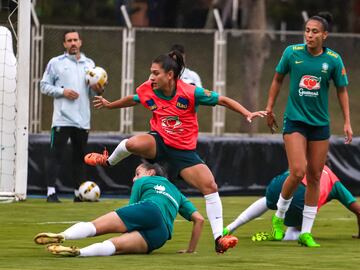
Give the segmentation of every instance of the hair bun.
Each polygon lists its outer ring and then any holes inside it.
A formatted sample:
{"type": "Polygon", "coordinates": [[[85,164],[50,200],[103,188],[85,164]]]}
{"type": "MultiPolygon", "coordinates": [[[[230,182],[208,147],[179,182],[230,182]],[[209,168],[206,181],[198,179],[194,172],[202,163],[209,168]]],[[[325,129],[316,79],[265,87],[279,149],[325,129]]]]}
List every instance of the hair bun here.
{"type": "Polygon", "coordinates": [[[327,24],[332,24],[333,20],[333,16],[330,12],[326,11],[321,11],[323,12],[320,12],[319,11],[318,16],[323,18],[324,19],[329,23],[327,24]]]}

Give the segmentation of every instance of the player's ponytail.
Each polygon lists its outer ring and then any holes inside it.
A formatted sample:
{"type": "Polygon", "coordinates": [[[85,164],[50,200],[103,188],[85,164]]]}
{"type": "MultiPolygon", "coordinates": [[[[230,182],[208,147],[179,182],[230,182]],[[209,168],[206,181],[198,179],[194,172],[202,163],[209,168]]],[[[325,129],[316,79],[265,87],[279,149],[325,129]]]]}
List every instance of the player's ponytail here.
{"type": "Polygon", "coordinates": [[[333,21],[333,17],[331,13],[326,11],[322,11],[324,12],[319,12],[318,15],[313,16],[309,18],[307,22],[311,20],[315,20],[320,22],[322,24],[324,32],[325,31],[330,31],[331,29],[331,25],[333,21]]]}
{"type": "Polygon", "coordinates": [[[161,65],[165,72],[169,72],[171,69],[174,73],[174,76],[175,80],[179,78],[180,78],[181,75],[185,67],[183,56],[182,57],[181,53],[175,50],[165,55],[161,55],[156,58],[153,61],[153,63],[157,63],[161,65]]]}
{"type": "Polygon", "coordinates": [[[176,73],[174,69],[174,71],[177,75],[176,78],[180,78],[181,74],[182,74],[185,67],[184,59],[180,51],[176,50],[174,50],[168,53],[169,57],[170,57],[175,61],[177,65],[177,68],[176,73]]]}

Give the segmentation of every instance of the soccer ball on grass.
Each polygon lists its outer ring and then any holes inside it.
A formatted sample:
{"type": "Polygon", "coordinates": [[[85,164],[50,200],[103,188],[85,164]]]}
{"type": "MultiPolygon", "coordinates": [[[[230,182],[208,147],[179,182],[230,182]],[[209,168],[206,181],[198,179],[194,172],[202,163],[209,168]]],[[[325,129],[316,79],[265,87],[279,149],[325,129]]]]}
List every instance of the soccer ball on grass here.
{"type": "Polygon", "coordinates": [[[99,200],[100,196],[100,189],[98,185],[94,182],[90,181],[85,181],[87,182],[82,183],[79,188],[79,198],[83,201],[87,201],[94,202],[99,200]]]}

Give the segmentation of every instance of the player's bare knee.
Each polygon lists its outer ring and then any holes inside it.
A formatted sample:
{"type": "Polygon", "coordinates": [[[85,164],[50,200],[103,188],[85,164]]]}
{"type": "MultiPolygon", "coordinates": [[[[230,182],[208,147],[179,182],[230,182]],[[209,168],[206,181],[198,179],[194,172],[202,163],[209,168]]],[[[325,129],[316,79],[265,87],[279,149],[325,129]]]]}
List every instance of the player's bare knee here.
{"type": "Polygon", "coordinates": [[[308,170],[307,175],[307,177],[308,181],[319,182],[321,177],[322,171],[323,170],[316,170],[318,171],[312,170],[308,170]]]}
{"type": "Polygon", "coordinates": [[[318,185],[320,183],[321,173],[311,173],[309,174],[308,172],[307,179],[307,183],[309,184],[318,185]]]}
{"type": "Polygon", "coordinates": [[[305,168],[297,167],[295,168],[293,168],[290,172],[291,176],[298,182],[300,182],[304,177],[306,173],[306,169],[305,168]]]}
{"type": "Polygon", "coordinates": [[[135,139],[130,138],[130,139],[126,141],[125,145],[127,150],[132,153],[135,152],[136,152],[136,151],[139,147],[139,146],[135,139]]]}
{"type": "Polygon", "coordinates": [[[208,182],[203,185],[202,184],[201,190],[204,195],[210,194],[213,193],[218,192],[218,187],[215,181],[213,181],[209,182],[211,181],[208,182]]]}

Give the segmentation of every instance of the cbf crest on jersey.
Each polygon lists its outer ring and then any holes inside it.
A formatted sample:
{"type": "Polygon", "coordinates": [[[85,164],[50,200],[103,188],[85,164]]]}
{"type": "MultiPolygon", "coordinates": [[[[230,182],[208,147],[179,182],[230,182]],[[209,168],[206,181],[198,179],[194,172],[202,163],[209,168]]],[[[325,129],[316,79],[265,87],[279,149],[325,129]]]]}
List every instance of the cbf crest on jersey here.
{"type": "Polygon", "coordinates": [[[153,99],[149,99],[151,100],[147,100],[146,103],[150,110],[153,111],[157,109],[158,108],[153,99]]]}
{"type": "Polygon", "coordinates": [[[186,110],[188,108],[189,104],[189,100],[187,98],[183,97],[179,97],[177,100],[176,105],[176,107],[182,110],[186,110]]]}
{"type": "Polygon", "coordinates": [[[325,62],[322,64],[322,68],[321,72],[326,73],[327,73],[327,72],[329,68],[329,64],[325,62]]]}

